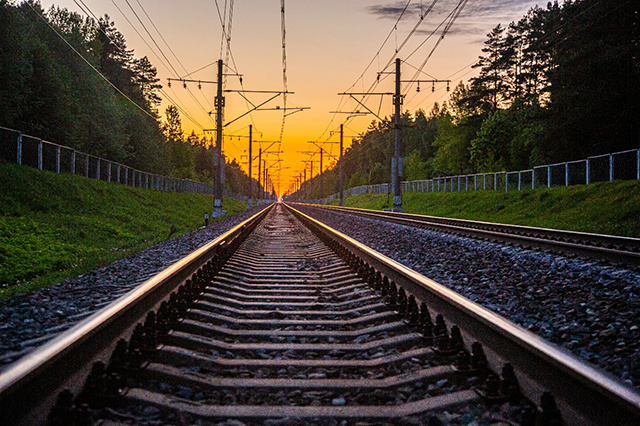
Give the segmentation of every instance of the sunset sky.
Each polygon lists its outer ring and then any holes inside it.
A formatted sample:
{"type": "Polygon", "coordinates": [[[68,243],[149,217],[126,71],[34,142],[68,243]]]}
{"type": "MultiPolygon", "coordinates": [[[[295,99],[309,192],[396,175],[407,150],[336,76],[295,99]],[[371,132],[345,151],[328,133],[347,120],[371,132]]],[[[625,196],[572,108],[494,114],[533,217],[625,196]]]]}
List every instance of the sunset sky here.
{"type": "MultiPolygon", "coordinates": [[[[519,18],[539,2],[532,0],[469,0],[445,37],[433,51],[443,26],[429,37],[455,8],[461,0],[413,0],[394,31],[394,26],[408,0],[286,0],[285,5],[287,78],[289,91],[296,93],[287,97],[287,107],[311,107],[286,117],[281,149],[280,193],[286,191],[310,156],[298,151],[320,151],[310,142],[338,141],[338,134],[332,134],[349,116],[329,112],[363,110],[355,102],[337,94],[344,91],[363,92],[370,89],[379,71],[392,71],[392,66],[384,69],[416,24],[422,23],[397,55],[405,62],[402,66],[403,79],[452,79],[451,87],[475,74],[470,66],[480,54],[487,33],[498,23],[505,25],[519,18]],[[433,5],[433,10],[421,21],[420,17],[433,5]],[[428,57],[420,75],[416,73],[428,57]]],[[[187,83],[188,91],[178,82],[167,88],[167,78],[185,77],[198,80],[216,80],[215,61],[226,56],[226,47],[221,50],[222,30],[217,5],[223,17],[232,0],[193,0],[189,1],[149,0],[46,0],[41,3],[46,10],[53,4],[81,13],[81,5],[97,16],[109,15],[137,57],[147,56],[157,69],[164,90],[191,118],[181,114],[184,131],[202,134],[215,127],[214,117],[206,113],[213,110],[214,84],[187,83]]],[[[234,3],[231,25],[231,50],[237,71],[243,75],[244,90],[283,90],[281,17],[280,0],[239,0],[234,3]]],[[[225,138],[224,149],[227,156],[246,163],[248,124],[254,124],[254,140],[275,141],[280,138],[283,111],[258,111],[225,127],[225,138]]],[[[434,103],[448,100],[446,85],[440,82],[432,94],[430,84],[423,84],[418,94],[414,85],[403,84],[406,110],[431,109],[434,103]]],[[[247,102],[236,93],[226,93],[225,123],[248,111],[247,102]]],[[[355,136],[364,131],[375,117],[370,115],[348,119],[345,125],[346,145],[355,136]]],[[[368,107],[383,117],[392,114],[392,98],[375,96],[365,102],[368,107]]],[[[375,92],[390,92],[394,89],[392,76],[384,74],[375,92]]],[[[274,181],[278,181],[278,154],[268,156],[274,181]]],[[[254,104],[262,103],[270,94],[246,94],[254,104]]],[[[225,89],[241,89],[238,78],[228,77],[225,89]]],[[[283,107],[280,97],[264,106],[270,108],[283,107]]],[[[333,156],[338,154],[337,144],[328,144],[324,146],[333,156]]],[[[170,101],[163,96],[162,115],[170,101]]],[[[331,163],[325,156],[325,168],[331,163]]],[[[254,144],[255,155],[259,145],[254,144]]]]}

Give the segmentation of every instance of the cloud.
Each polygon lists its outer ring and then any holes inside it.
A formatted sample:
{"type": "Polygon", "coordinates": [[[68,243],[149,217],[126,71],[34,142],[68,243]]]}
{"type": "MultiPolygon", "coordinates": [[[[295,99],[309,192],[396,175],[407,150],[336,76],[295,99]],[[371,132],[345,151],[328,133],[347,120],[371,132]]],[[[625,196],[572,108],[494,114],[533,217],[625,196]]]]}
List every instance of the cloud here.
{"type": "MultiPolygon", "coordinates": [[[[397,1],[393,3],[374,5],[367,8],[368,12],[380,19],[384,19],[397,20],[404,10],[407,3],[406,1],[397,1]]],[[[419,16],[420,12],[420,5],[409,5],[402,18],[405,19],[415,16],[419,16]]]]}
{"type": "MultiPolygon", "coordinates": [[[[536,0],[476,0],[468,2],[461,15],[473,16],[474,20],[482,20],[489,19],[497,23],[504,19],[514,20],[514,14],[520,12],[523,14],[532,7],[541,2],[536,0]]],[[[397,20],[404,9],[407,3],[406,1],[395,1],[390,3],[379,4],[367,7],[367,11],[379,19],[397,20]]],[[[436,3],[429,15],[442,18],[449,14],[454,7],[459,3],[459,0],[441,0],[436,3]]],[[[418,17],[422,13],[427,11],[432,2],[427,0],[417,4],[414,2],[408,6],[406,11],[403,16],[403,20],[418,17]]]]}
{"type": "MultiPolygon", "coordinates": [[[[474,0],[468,2],[458,19],[451,29],[448,34],[453,35],[484,36],[500,22],[504,27],[510,22],[519,20],[526,12],[538,3],[545,3],[538,0],[474,0]]],[[[430,34],[433,30],[453,9],[458,4],[460,0],[441,0],[436,3],[424,24],[416,33],[424,36],[430,34]]],[[[397,1],[367,7],[368,12],[380,19],[397,20],[406,5],[406,1],[397,1]]],[[[415,21],[431,5],[432,1],[424,0],[421,5],[412,3],[404,14],[402,21],[409,20],[415,21]]]]}

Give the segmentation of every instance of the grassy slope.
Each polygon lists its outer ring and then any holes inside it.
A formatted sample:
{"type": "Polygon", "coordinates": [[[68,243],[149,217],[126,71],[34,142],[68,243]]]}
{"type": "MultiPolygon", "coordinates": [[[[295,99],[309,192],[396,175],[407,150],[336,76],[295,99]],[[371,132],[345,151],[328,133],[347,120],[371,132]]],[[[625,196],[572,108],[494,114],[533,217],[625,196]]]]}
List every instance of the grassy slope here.
{"type": "MultiPolygon", "coordinates": [[[[168,193],[138,189],[64,174],[58,175],[16,165],[0,163],[0,299],[16,292],[31,290],[84,272],[123,257],[159,242],[202,226],[204,212],[212,209],[211,195],[168,193]]],[[[224,198],[223,207],[231,215],[245,210],[246,204],[237,200],[224,198]]]]}
{"type": "MultiPolygon", "coordinates": [[[[531,226],[640,237],[640,181],[616,181],[616,182],[545,189],[506,192],[487,191],[452,193],[403,193],[404,212],[493,222],[517,224],[531,226]]],[[[345,206],[375,209],[388,208],[388,198],[386,194],[367,194],[360,196],[345,198],[345,206]]],[[[337,204],[336,200],[330,204],[337,204]]]]}

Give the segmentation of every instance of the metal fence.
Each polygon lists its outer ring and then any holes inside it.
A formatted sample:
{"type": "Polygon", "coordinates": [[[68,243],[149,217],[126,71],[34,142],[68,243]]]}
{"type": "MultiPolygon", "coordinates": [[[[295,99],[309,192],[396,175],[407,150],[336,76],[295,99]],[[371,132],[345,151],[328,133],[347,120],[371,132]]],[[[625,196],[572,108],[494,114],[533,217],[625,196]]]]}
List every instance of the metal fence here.
{"type": "MultiPolygon", "coordinates": [[[[582,160],[538,166],[528,170],[508,172],[504,171],[466,175],[440,177],[427,180],[407,181],[402,182],[402,192],[457,192],[487,190],[502,191],[547,188],[617,180],[640,180],[640,149],[637,149],[590,157],[582,160]]],[[[391,192],[391,186],[388,182],[384,184],[367,185],[355,187],[344,190],[344,196],[358,195],[367,193],[376,194],[385,194],[391,192]]],[[[333,200],[338,198],[338,194],[333,194],[326,198],[311,201],[317,203],[321,203],[333,200]]]]}
{"type": "MultiPolygon", "coordinates": [[[[213,194],[213,186],[192,180],[168,177],[146,172],[115,162],[78,151],[72,148],[49,142],[39,138],[23,134],[16,130],[0,127],[0,159],[11,162],[57,173],[70,173],[96,179],[135,187],[168,192],[185,192],[213,194]]],[[[247,198],[227,193],[225,195],[241,199],[247,198]]]]}

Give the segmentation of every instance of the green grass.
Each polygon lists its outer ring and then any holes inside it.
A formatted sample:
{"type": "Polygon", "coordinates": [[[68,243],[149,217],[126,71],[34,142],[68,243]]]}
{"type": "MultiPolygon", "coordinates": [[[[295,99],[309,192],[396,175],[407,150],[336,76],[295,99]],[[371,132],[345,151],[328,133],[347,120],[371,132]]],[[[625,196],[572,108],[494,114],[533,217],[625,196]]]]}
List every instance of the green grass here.
{"type": "MultiPolygon", "coordinates": [[[[65,174],[58,175],[12,164],[0,163],[0,299],[19,293],[33,290],[88,271],[134,253],[152,245],[202,226],[204,213],[212,210],[212,196],[202,194],[170,193],[139,189],[65,174]]],[[[223,207],[231,215],[245,210],[246,203],[225,197],[223,207]]]]}
{"type": "MultiPolygon", "coordinates": [[[[616,181],[611,182],[544,189],[505,192],[497,191],[459,192],[447,193],[403,193],[403,207],[405,212],[410,213],[530,226],[636,237],[640,237],[640,181],[616,181]]],[[[379,210],[388,206],[392,198],[384,194],[364,194],[364,195],[345,198],[345,206],[379,210]]],[[[330,204],[338,204],[334,199],[330,204]]]]}

